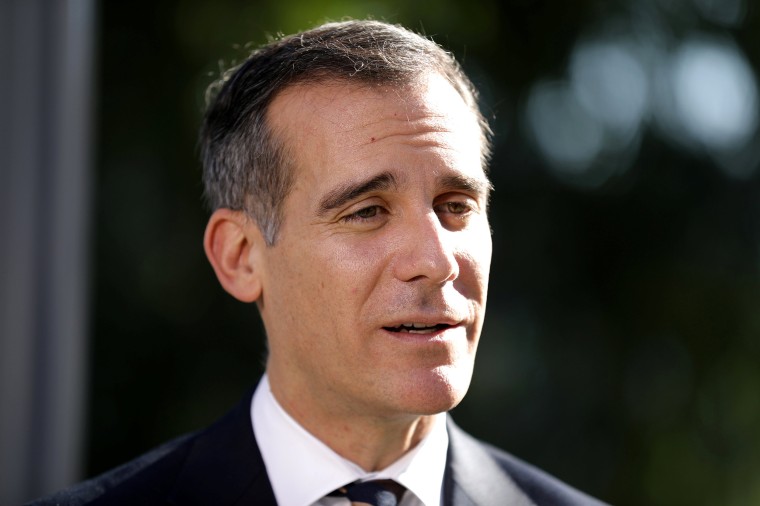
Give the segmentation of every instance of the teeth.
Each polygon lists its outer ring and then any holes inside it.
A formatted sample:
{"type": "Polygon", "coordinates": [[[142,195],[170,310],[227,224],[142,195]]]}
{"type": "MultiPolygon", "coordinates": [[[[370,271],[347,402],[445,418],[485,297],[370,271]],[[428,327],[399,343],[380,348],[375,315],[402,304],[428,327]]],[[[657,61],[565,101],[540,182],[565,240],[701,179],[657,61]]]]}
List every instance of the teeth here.
{"type": "Polygon", "coordinates": [[[409,322],[411,323],[406,323],[402,324],[403,327],[419,329],[424,328],[432,327],[434,325],[429,325],[422,323],[413,323],[409,322]]]}
{"type": "Polygon", "coordinates": [[[440,325],[436,324],[432,325],[421,323],[408,322],[403,324],[398,327],[398,331],[403,332],[409,333],[424,334],[435,332],[439,329],[440,325]]]}
{"type": "Polygon", "coordinates": [[[433,333],[451,326],[444,324],[430,324],[410,322],[408,323],[403,323],[396,327],[384,327],[388,330],[396,332],[422,334],[433,333]]]}

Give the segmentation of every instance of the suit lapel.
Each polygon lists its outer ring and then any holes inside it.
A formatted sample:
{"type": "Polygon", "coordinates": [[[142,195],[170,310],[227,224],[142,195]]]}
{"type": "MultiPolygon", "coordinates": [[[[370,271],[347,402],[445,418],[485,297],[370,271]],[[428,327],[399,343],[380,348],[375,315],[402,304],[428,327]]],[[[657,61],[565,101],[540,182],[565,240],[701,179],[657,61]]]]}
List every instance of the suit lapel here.
{"type": "Polygon", "coordinates": [[[187,506],[212,504],[222,506],[253,504],[264,506],[276,506],[276,502],[252,428],[250,418],[250,406],[251,394],[245,397],[243,401],[230,413],[199,435],[193,442],[176,483],[168,498],[169,503],[187,506]]]}
{"type": "Polygon", "coordinates": [[[444,506],[530,506],[534,504],[487,452],[480,443],[457,427],[449,417],[448,422],[449,448],[446,474],[444,478],[444,506]]]}
{"type": "MultiPolygon", "coordinates": [[[[276,500],[250,423],[250,394],[235,409],[209,428],[198,435],[192,443],[177,480],[167,499],[170,504],[186,506],[199,506],[211,504],[222,506],[248,505],[267,506],[276,506],[276,500]]],[[[448,424],[449,446],[444,484],[444,506],[533,506],[534,504],[497,464],[480,443],[457,427],[449,417],[448,424]]]]}

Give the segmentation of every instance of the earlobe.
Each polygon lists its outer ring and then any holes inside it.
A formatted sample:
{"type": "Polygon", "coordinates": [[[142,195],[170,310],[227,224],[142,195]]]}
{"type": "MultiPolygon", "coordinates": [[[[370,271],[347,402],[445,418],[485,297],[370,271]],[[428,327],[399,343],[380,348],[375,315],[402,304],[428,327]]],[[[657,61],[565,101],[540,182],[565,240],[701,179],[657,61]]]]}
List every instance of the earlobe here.
{"type": "Polygon", "coordinates": [[[206,255],[214,270],[219,281],[224,289],[234,297],[244,302],[254,302],[260,298],[262,291],[260,268],[256,248],[263,247],[263,239],[256,224],[241,211],[235,211],[223,208],[215,211],[209,219],[204,236],[204,248],[206,255]]]}

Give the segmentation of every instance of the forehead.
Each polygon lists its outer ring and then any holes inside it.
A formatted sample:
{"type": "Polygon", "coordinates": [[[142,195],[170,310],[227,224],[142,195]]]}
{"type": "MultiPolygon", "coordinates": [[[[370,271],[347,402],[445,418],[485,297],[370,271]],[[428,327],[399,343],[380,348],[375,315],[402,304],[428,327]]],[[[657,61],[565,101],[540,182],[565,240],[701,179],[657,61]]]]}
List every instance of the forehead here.
{"type": "Polygon", "coordinates": [[[348,176],[342,172],[377,169],[388,170],[398,169],[411,163],[434,164],[436,170],[448,167],[465,168],[482,174],[481,157],[483,139],[477,117],[450,83],[439,74],[429,74],[412,83],[396,87],[349,83],[343,81],[296,84],[289,87],[276,96],[269,108],[267,120],[274,134],[282,140],[290,158],[295,163],[296,180],[311,176],[322,181],[348,176]]]}

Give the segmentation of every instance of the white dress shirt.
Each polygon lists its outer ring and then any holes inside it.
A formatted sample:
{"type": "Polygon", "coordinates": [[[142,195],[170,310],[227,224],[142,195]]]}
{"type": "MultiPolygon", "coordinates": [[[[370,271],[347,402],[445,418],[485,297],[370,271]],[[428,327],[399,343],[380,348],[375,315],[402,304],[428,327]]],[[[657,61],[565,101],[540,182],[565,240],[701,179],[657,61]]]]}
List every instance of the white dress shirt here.
{"type": "Polygon", "coordinates": [[[329,493],[349,483],[359,480],[391,479],[408,488],[399,506],[440,506],[442,502],[442,490],[448,444],[445,413],[437,414],[432,429],[418,445],[385,469],[374,472],[367,472],[352,462],[339,455],[307,431],[284,411],[272,394],[267,376],[263,376],[255,392],[251,404],[251,416],[253,429],[278,506],[341,506],[350,504],[347,498],[325,497],[329,493]]]}

